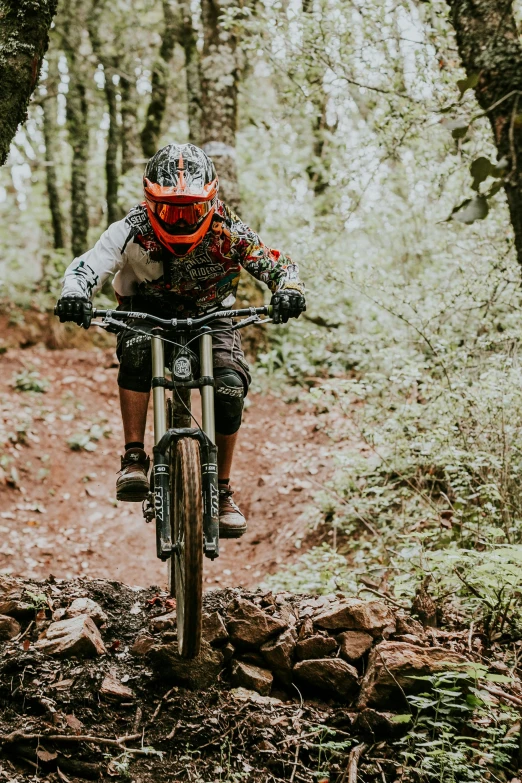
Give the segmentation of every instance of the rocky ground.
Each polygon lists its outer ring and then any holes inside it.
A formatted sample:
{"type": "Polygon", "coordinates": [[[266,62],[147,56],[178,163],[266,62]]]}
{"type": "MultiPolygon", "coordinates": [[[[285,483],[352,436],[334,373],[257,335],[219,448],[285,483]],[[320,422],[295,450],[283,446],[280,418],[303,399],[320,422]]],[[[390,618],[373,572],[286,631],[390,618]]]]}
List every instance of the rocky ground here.
{"type": "MultiPolygon", "coordinates": [[[[174,601],[163,592],[99,580],[28,582],[4,576],[0,583],[0,779],[11,783],[127,779],[140,783],[181,780],[202,783],[245,781],[303,781],[307,783],[397,782],[404,780],[401,755],[395,742],[410,727],[411,715],[406,696],[426,688],[425,681],[411,678],[468,666],[470,661],[486,661],[485,652],[471,631],[424,628],[418,620],[380,600],[366,602],[342,596],[309,597],[214,588],[205,593],[204,641],[200,658],[188,663],[177,655],[174,601]]],[[[490,697],[522,705],[520,681],[514,680],[490,697]]],[[[492,671],[503,667],[491,659],[492,671]]]]}

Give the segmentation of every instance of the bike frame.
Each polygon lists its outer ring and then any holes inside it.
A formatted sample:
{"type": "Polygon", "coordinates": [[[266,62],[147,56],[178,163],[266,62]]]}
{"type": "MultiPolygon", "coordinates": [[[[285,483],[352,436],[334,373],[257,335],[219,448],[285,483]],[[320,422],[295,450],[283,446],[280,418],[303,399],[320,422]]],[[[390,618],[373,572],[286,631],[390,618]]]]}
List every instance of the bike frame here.
{"type": "Polygon", "coordinates": [[[188,319],[162,319],[144,313],[113,310],[93,310],[93,317],[103,317],[106,323],[120,326],[121,320],[135,320],[149,323],[176,336],[180,343],[180,350],[173,361],[171,382],[166,378],[164,342],[159,332],[151,334],[154,431],[152,501],[144,511],[146,519],[156,518],[157,556],[163,561],[168,560],[175,551],[176,544],[172,543],[170,514],[171,510],[171,451],[179,439],[189,437],[198,441],[200,448],[203,503],[203,524],[204,554],[212,560],[219,556],[219,503],[217,449],[215,442],[214,385],[211,322],[220,318],[249,317],[229,328],[236,329],[259,321],[259,315],[271,315],[272,307],[266,306],[258,308],[246,308],[235,310],[218,311],[198,318],[188,319]],[[178,394],[183,406],[181,394],[188,395],[186,410],[190,412],[190,391],[199,387],[202,401],[202,427],[168,427],[166,390],[171,390],[174,395],[178,394]],[[194,380],[188,359],[176,369],[180,357],[184,357],[183,349],[190,334],[199,336],[200,377],[194,380]]]}

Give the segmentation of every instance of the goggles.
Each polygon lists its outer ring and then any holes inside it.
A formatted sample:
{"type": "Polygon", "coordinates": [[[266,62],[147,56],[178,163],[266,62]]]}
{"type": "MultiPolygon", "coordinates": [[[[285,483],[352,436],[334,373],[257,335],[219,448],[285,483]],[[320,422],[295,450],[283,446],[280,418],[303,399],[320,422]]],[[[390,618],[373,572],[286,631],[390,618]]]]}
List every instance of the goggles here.
{"type": "Polygon", "coordinates": [[[193,226],[200,223],[215,205],[214,199],[190,204],[177,204],[157,202],[147,199],[150,209],[165,226],[173,226],[181,221],[188,226],[193,226]]]}

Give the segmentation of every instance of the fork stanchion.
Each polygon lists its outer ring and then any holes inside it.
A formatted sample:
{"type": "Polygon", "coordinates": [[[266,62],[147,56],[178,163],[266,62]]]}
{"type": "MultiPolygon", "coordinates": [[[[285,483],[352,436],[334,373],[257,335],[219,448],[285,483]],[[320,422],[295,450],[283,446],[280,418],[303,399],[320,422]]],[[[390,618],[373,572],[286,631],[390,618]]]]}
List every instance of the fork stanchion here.
{"type": "MultiPolygon", "coordinates": [[[[202,420],[203,430],[211,441],[215,444],[215,426],[214,403],[214,387],[211,385],[205,385],[201,387],[202,409],[202,420]]],[[[213,378],[212,335],[203,333],[200,337],[200,352],[201,376],[208,378],[213,378]]]]}
{"type": "MultiPolygon", "coordinates": [[[[165,386],[153,383],[154,432],[154,440],[156,445],[166,431],[166,417],[165,386]]],[[[164,378],[165,372],[164,346],[161,337],[152,334],[152,356],[153,380],[164,378]]]]}

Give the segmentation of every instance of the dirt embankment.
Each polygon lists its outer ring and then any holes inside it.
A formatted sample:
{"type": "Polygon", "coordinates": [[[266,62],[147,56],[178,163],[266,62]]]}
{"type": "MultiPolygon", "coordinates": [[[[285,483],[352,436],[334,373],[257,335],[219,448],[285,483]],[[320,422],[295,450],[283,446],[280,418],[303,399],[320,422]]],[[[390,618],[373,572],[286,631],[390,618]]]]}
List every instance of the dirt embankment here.
{"type": "MultiPolygon", "coordinates": [[[[0,445],[3,456],[0,469],[0,570],[30,578],[82,576],[119,579],[131,584],[165,584],[166,572],[154,555],[154,530],[143,522],[140,505],[115,502],[115,482],[122,450],[122,429],[117,397],[116,366],[112,349],[78,350],[50,350],[31,348],[24,350],[9,349],[0,360],[0,445]],[[43,381],[45,392],[22,391],[20,387],[37,388],[43,381]]],[[[247,517],[250,529],[240,541],[222,541],[222,554],[214,564],[206,563],[205,585],[248,586],[257,585],[266,574],[299,555],[302,542],[310,533],[307,523],[311,498],[331,471],[330,441],[322,432],[323,422],[306,405],[286,404],[276,396],[251,394],[248,399],[232,479],[237,501],[247,517]]],[[[149,450],[153,437],[150,421],[147,436],[149,450]]]]}

